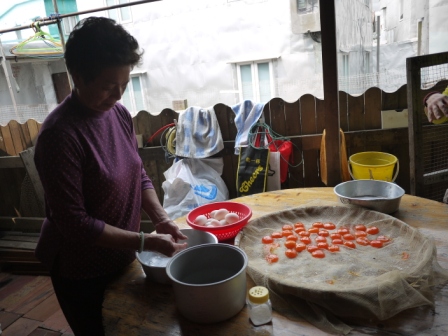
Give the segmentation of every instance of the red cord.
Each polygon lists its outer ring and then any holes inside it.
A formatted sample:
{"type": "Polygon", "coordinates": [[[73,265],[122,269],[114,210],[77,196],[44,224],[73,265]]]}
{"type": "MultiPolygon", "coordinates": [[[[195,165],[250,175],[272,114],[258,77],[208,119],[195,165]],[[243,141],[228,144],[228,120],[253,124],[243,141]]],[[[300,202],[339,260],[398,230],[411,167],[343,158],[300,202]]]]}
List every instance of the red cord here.
{"type": "Polygon", "coordinates": [[[159,134],[166,129],[170,127],[175,126],[175,124],[173,123],[169,124],[168,124],[164,126],[158,130],[151,136],[147,142],[148,143],[152,143],[152,140],[159,134]]]}

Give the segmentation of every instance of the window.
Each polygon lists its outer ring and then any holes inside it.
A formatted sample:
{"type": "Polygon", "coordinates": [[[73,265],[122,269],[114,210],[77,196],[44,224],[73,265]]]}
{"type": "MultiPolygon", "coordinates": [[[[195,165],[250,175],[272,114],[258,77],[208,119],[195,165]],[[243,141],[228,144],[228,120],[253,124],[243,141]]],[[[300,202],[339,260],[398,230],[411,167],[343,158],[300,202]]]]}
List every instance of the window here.
{"type": "Polygon", "coordinates": [[[318,10],[319,5],[318,0],[297,0],[297,10],[299,14],[306,13],[310,13],[318,10]]]}
{"type": "Polygon", "coordinates": [[[18,41],[22,41],[23,40],[22,36],[22,32],[21,30],[17,30],[15,33],[18,41]]]}
{"type": "Polygon", "coordinates": [[[390,30],[385,33],[387,33],[386,38],[387,36],[387,41],[388,43],[392,43],[395,42],[395,37],[394,39],[395,31],[396,30],[390,30]]]}
{"type": "Polygon", "coordinates": [[[342,71],[341,75],[345,77],[349,77],[349,54],[347,53],[343,53],[341,59],[342,57],[342,71]]]}
{"type": "Polygon", "coordinates": [[[368,51],[364,52],[363,62],[364,68],[364,73],[370,73],[370,52],[366,52],[368,51]]]}
{"type": "Polygon", "coordinates": [[[143,93],[142,76],[140,75],[134,75],[133,77],[132,75],[125,91],[122,96],[121,103],[130,111],[131,115],[135,115],[142,110],[146,110],[146,107],[143,93]]]}
{"type": "Polygon", "coordinates": [[[65,35],[69,35],[75,26],[77,24],[78,20],[76,16],[70,16],[72,17],[67,17],[62,19],[62,23],[63,29],[65,35]]]}
{"type": "Polygon", "coordinates": [[[402,20],[403,20],[404,4],[404,0],[399,0],[399,12],[400,16],[399,19],[402,20]]]}
{"type": "MultiPolygon", "coordinates": [[[[124,23],[132,21],[131,11],[130,6],[126,6],[128,7],[124,7],[112,9],[108,11],[108,14],[109,18],[113,19],[118,22],[120,23],[124,23]]],[[[127,3],[129,3],[129,0],[106,0],[106,5],[109,6],[117,5],[127,3]]]]}
{"type": "Polygon", "coordinates": [[[238,79],[240,95],[240,100],[251,100],[257,102],[267,102],[272,98],[274,90],[273,87],[272,62],[268,61],[259,61],[255,62],[243,63],[238,64],[237,73],[238,71],[238,79]]]}

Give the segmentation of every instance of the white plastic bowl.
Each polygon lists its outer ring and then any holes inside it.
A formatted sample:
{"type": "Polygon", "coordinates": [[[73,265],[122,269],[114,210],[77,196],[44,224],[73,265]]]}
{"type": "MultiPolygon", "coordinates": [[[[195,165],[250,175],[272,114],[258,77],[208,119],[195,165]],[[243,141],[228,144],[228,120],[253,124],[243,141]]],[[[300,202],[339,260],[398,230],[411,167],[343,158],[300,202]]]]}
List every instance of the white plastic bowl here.
{"type": "MultiPolygon", "coordinates": [[[[166,266],[171,259],[171,258],[159,253],[151,251],[144,251],[140,253],[136,252],[137,259],[141,264],[144,271],[147,277],[147,279],[158,283],[167,284],[172,283],[166,272],[166,266]]],[[[188,239],[179,241],[179,243],[187,242],[188,246],[187,249],[202,244],[218,243],[216,236],[208,232],[191,229],[180,229],[181,232],[188,237],[188,239]]]]}

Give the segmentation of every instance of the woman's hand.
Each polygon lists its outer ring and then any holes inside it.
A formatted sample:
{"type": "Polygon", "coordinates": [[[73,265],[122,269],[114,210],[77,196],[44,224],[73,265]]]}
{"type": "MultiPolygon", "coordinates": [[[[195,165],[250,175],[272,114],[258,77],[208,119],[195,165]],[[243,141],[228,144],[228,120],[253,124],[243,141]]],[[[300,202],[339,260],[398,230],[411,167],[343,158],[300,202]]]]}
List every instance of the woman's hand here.
{"type": "Polygon", "coordinates": [[[174,255],[187,247],[187,243],[183,243],[181,244],[177,243],[171,234],[162,234],[156,233],[158,234],[145,234],[144,241],[144,246],[143,250],[149,250],[158,252],[170,257],[174,255]]]}
{"type": "Polygon", "coordinates": [[[187,247],[187,243],[179,244],[177,241],[187,239],[188,237],[182,234],[178,226],[171,220],[166,212],[163,208],[158,199],[154,189],[145,189],[142,193],[142,209],[148,214],[155,226],[157,234],[145,234],[144,243],[144,250],[157,251],[170,257],[187,247]]]}
{"type": "Polygon", "coordinates": [[[176,243],[179,240],[187,239],[187,237],[181,233],[179,227],[171,220],[166,212],[160,203],[154,190],[155,189],[145,189],[142,193],[142,207],[144,211],[148,214],[152,222],[155,224],[156,232],[160,234],[170,234],[176,243]]]}
{"type": "Polygon", "coordinates": [[[174,222],[170,220],[165,220],[167,221],[160,222],[155,225],[156,231],[157,233],[162,234],[169,234],[173,237],[175,241],[187,239],[187,236],[186,236],[181,232],[179,228],[174,222]]]}
{"type": "Polygon", "coordinates": [[[448,96],[444,95],[440,93],[435,93],[428,97],[428,98],[426,102],[427,108],[426,106],[427,117],[429,122],[439,119],[445,116],[448,117],[448,96]]]}

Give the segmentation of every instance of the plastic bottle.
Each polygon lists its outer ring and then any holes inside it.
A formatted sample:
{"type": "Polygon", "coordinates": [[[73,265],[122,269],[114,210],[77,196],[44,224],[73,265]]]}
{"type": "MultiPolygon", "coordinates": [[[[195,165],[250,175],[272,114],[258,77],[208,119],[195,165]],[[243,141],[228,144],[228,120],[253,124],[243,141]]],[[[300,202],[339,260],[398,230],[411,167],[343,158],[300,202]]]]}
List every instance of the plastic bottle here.
{"type": "Polygon", "coordinates": [[[250,319],[255,326],[257,326],[268,323],[272,320],[272,308],[271,303],[269,297],[269,292],[266,287],[260,286],[255,286],[250,289],[248,293],[248,298],[247,302],[249,311],[249,315],[250,319]]]}

